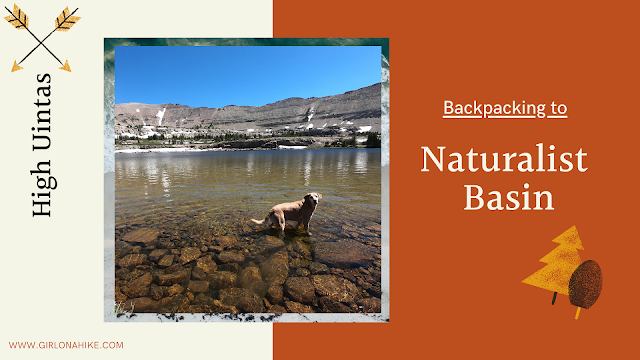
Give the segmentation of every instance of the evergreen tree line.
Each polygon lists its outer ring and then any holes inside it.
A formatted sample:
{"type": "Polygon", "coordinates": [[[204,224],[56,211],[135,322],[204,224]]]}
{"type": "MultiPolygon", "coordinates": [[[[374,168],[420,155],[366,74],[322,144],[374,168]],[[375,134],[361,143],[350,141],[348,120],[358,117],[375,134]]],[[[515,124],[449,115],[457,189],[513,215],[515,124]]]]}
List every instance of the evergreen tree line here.
{"type": "MultiPolygon", "coordinates": [[[[269,136],[257,136],[239,133],[228,133],[219,135],[205,134],[197,133],[191,137],[187,138],[183,133],[178,136],[167,137],[163,134],[155,134],[144,139],[140,137],[123,135],[114,140],[117,144],[125,141],[138,140],[136,141],[145,140],[153,141],[168,139],[171,144],[181,144],[188,139],[195,141],[200,140],[213,140],[213,142],[223,142],[245,140],[258,137],[290,137],[313,136],[331,136],[336,134],[333,131],[325,132],[319,130],[297,133],[291,129],[282,134],[273,134],[269,136]]],[[[341,139],[333,142],[325,142],[325,147],[357,147],[356,132],[352,132],[350,137],[341,139]]],[[[381,148],[381,137],[379,133],[375,132],[366,132],[367,140],[363,144],[368,148],[381,148]]]]}

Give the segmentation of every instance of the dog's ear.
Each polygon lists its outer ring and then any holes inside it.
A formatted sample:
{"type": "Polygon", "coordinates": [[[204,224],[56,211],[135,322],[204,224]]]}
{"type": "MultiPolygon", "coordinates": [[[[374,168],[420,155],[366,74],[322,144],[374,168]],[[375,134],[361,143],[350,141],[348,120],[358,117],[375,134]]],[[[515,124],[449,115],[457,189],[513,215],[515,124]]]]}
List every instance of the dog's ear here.
{"type": "Polygon", "coordinates": [[[318,193],[317,192],[318,197],[318,201],[319,203],[322,199],[322,194],[318,193]]]}
{"type": "Polygon", "coordinates": [[[304,200],[307,201],[310,199],[311,195],[311,193],[309,193],[304,196],[304,200]]]}

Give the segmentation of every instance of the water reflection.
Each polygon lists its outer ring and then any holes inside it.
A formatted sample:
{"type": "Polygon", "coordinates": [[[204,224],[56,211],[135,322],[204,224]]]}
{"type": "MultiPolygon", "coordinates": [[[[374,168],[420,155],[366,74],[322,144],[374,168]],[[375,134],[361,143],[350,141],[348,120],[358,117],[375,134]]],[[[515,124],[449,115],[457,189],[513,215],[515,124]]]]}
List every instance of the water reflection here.
{"type": "Polygon", "coordinates": [[[254,152],[249,152],[247,155],[247,174],[248,176],[252,176],[253,175],[254,161],[255,161],[254,157],[254,152]]]}
{"type": "Polygon", "coordinates": [[[312,152],[307,152],[305,161],[304,170],[304,180],[305,178],[304,186],[308,187],[311,174],[311,172],[312,152]]]}
{"type": "Polygon", "coordinates": [[[348,174],[349,170],[349,163],[348,154],[343,153],[339,153],[338,158],[337,168],[338,174],[343,175],[348,174]]]}
{"type": "Polygon", "coordinates": [[[355,164],[355,172],[358,173],[366,173],[367,171],[367,164],[368,158],[366,153],[358,153],[357,155],[356,153],[355,164]]]}
{"type": "Polygon", "coordinates": [[[162,174],[162,184],[164,188],[165,195],[163,196],[168,197],[170,196],[169,191],[170,193],[171,182],[169,176],[169,175],[166,170],[167,169],[163,169],[162,174]]]}
{"type": "Polygon", "coordinates": [[[268,208],[281,202],[298,200],[308,192],[319,192],[323,194],[324,206],[337,212],[351,212],[379,218],[380,198],[380,149],[317,149],[313,150],[290,150],[172,153],[116,154],[116,210],[122,217],[138,217],[158,211],[157,205],[172,201],[181,204],[195,203],[207,208],[223,210],[230,207],[252,210],[268,208]]]}

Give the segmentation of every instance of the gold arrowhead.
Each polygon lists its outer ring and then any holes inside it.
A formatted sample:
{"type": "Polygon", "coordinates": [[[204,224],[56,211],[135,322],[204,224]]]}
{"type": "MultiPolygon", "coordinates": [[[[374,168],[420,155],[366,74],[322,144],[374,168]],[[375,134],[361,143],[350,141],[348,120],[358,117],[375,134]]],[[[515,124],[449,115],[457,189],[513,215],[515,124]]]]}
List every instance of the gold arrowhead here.
{"type": "Polygon", "coordinates": [[[68,60],[65,60],[65,64],[64,66],[59,68],[60,69],[65,70],[69,72],[71,72],[70,65],[69,67],[68,60]]]}
{"type": "Polygon", "coordinates": [[[14,66],[13,64],[12,71],[10,72],[14,72],[17,71],[21,69],[23,69],[23,67],[20,67],[17,63],[17,61],[14,61],[14,66]]]}

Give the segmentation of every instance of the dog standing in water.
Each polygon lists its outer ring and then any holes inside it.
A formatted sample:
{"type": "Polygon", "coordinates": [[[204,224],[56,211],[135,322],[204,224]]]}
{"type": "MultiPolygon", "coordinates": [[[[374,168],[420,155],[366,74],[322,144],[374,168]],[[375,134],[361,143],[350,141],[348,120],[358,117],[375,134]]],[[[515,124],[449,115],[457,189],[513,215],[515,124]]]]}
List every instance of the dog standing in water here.
{"type": "Polygon", "coordinates": [[[303,200],[287,203],[280,204],[272,207],[266,217],[261,221],[251,219],[251,221],[257,224],[262,224],[269,219],[273,225],[277,225],[284,235],[285,225],[286,220],[295,221],[299,224],[303,223],[306,234],[310,235],[309,228],[309,224],[311,217],[322,197],[322,195],[318,193],[310,193],[305,195],[303,200]]]}

